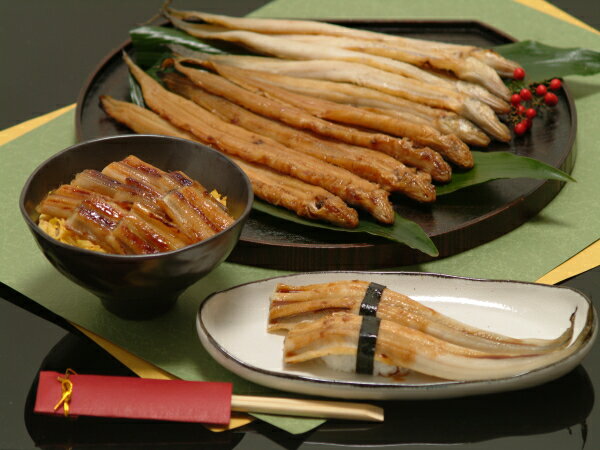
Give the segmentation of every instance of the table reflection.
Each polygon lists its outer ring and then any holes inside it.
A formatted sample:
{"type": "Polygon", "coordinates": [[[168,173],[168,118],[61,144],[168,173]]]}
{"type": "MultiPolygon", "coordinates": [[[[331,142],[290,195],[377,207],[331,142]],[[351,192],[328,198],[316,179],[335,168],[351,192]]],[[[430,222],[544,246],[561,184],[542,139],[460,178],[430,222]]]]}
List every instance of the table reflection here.
{"type": "Polygon", "coordinates": [[[362,445],[422,443],[437,444],[470,443],[505,437],[549,433],[580,424],[584,425],[594,405],[594,390],[590,379],[583,366],[578,366],[575,370],[559,379],[534,388],[506,393],[442,400],[389,402],[382,404],[385,408],[385,422],[365,427],[329,422],[320,427],[311,440],[315,442],[362,445]]]}
{"type": "MultiPolygon", "coordinates": [[[[388,446],[406,444],[453,444],[477,442],[504,437],[543,434],[581,425],[582,447],[585,443],[586,420],[594,405],[594,392],[591,380],[583,367],[579,365],[575,370],[559,379],[534,388],[518,391],[481,396],[442,400],[382,402],[386,416],[384,423],[374,424],[338,421],[329,421],[317,429],[303,435],[295,436],[258,421],[239,429],[227,432],[213,433],[200,425],[194,424],[83,417],[72,419],[32,414],[38,380],[33,381],[25,406],[25,422],[32,439],[40,448],[86,448],[97,445],[115,445],[119,448],[195,448],[234,449],[247,434],[260,435],[277,445],[291,450],[307,444],[388,446]]],[[[80,373],[133,376],[132,372],[86,338],[69,333],[52,349],[44,360],[40,369],[63,372],[70,366],[80,373]]]]}

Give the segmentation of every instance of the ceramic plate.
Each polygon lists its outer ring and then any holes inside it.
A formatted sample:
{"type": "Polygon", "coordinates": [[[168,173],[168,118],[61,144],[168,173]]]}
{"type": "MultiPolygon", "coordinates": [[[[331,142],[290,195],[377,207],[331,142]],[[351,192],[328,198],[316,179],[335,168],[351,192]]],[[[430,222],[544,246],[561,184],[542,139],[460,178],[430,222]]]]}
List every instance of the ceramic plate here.
{"type": "Polygon", "coordinates": [[[433,399],[498,392],[530,387],[562,376],[577,366],[591,347],[597,333],[596,314],[589,299],[576,290],[530,283],[471,279],[432,274],[389,272],[315,272],[273,278],[246,284],[213,294],[201,305],[197,318],[197,329],[201,342],[210,354],[224,367],[242,377],[259,384],[282,390],[321,396],[360,399],[433,399]],[[582,344],[574,353],[552,365],[513,377],[501,379],[463,382],[446,381],[412,372],[400,381],[394,381],[389,378],[337,372],[316,361],[295,366],[285,365],[282,360],[283,336],[266,332],[270,296],[277,283],[306,284],[358,279],[380,283],[391,289],[404,294],[448,316],[483,329],[517,338],[536,338],[549,339],[557,337],[569,326],[569,317],[576,310],[573,343],[581,333],[585,334],[582,344]]]}

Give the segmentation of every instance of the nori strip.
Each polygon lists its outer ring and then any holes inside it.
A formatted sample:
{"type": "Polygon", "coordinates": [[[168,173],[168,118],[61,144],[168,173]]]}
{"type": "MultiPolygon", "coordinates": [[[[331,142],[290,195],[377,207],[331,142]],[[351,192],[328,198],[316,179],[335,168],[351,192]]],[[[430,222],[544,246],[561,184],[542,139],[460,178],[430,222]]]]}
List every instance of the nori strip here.
{"type": "Polygon", "coordinates": [[[383,291],[386,287],[377,283],[371,282],[368,286],[365,292],[364,297],[361,303],[359,311],[359,315],[368,316],[376,316],[377,310],[381,297],[383,291]]]}
{"type": "Polygon", "coordinates": [[[367,374],[372,375],[373,373],[375,350],[380,323],[380,319],[372,316],[363,316],[358,341],[357,348],[356,367],[355,369],[356,373],[367,374]]]}

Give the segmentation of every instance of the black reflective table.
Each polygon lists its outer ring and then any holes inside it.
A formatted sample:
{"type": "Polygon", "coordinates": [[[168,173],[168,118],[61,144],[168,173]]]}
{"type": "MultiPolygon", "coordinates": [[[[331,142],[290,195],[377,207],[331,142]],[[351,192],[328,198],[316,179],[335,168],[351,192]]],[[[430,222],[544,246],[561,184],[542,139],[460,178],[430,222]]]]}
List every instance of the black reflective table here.
{"type": "MultiPolygon", "coordinates": [[[[383,446],[387,448],[418,444],[420,448],[445,444],[460,448],[502,449],[507,447],[534,449],[594,449],[600,447],[600,413],[594,408],[595,388],[600,386],[600,346],[595,346],[582,364],[570,373],[552,382],[530,389],[499,394],[435,401],[400,401],[379,403],[385,410],[385,422],[380,424],[338,421],[329,421],[315,430],[302,435],[294,436],[259,421],[238,429],[216,434],[197,424],[86,418],[68,419],[32,414],[38,370],[54,370],[62,372],[68,367],[76,367],[79,373],[133,376],[132,372],[62,319],[5,286],[0,289],[0,295],[8,301],[0,302],[0,324],[3,333],[0,349],[3,371],[0,393],[1,400],[0,448],[61,448],[70,449],[112,446],[116,448],[193,448],[280,449],[341,448],[359,445],[368,448],[383,446]]],[[[600,298],[600,267],[560,284],[579,289],[594,300],[600,298]]]]}
{"type": "MultiPolygon", "coordinates": [[[[360,446],[364,448],[431,448],[443,445],[472,449],[600,449],[600,412],[594,405],[594,391],[600,387],[600,346],[596,345],[581,366],[558,380],[532,389],[501,394],[440,401],[382,403],[386,413],[385,423],[377,424],[330,421],[305,435],[293,436],[260,421],[230,432],[212,433],[200,425],[83,418],[68,420],[31,414],[38,370],[45,369],[62,371],[67,367],[77,367],[81,373],[132,375],[130,371],[63,320],[0,283],[0,449],[156,448],[175,449],[191,448],[280,449],[336,449],[360,446]]],[[[124,41],[128,30],[157,11],[163,0],[112,0],[80,2],[73,0],[22,0],[15,3],[5,0],[0,3],[0,38],[4,58],[11,66],[3,69],[0,104],[0,129],[74,102],[86,78],[106,54],[124,41]]],[[[268,2],[264,0],[246,0],[214,2],[206,0],[178,0],[176,6],[182,9],[197,9],[235,15],[242,15],[268,2]]],[[[554,0],[554,4],[596,27],[600,27],[600,9],[590,0],[554,0]]],[[[600,298],[600,267],[561,284],[579,289],[596,301],[600,298]]]]}

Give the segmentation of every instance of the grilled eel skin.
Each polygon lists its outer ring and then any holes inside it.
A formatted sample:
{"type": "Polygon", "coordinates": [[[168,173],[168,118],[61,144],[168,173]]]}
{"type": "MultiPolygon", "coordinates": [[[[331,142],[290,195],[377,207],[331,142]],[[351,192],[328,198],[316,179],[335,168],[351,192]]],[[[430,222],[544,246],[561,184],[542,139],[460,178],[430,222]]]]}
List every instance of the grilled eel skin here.
{"type": "Polygon", "coordinates": [[[223,76],[239,85],[272,98],[289,103],[321,118],[356,126],[377,130],[388,134],[407,138],[422,146],[426,146],[441,153],[447,160],[462,168],[472,168],[473,160],[469,147],[454,135],[444,135],[431,127],[375,113],[351,106],[339,104],[325,100],[299,94],[260,81],[261,72],[242,69],[219,64],[211,63],[211,67],[223,76]]]}
{"type": "Polygon", "coordinates": [[[174,250],[209,237],[231,225],[234,220],[212,196],[203,187],[180,172],[167,173],[130,155],[122,161],[110,164],[101,172],[90,170],[79,173],[70,185],[64,185],[48,195],[40,204],[38,210],[54,217],[65,219],[64,226],[79,236],[100,246],[109,253],[126,254],[148,254],[174,250]],[[130,185],[137,189],[136,195],[117,201],[115,197],[120,196],[130,185]],[[153,209],[147,206],[148,201],[154,203],[153,209]],[[83,184],[91,189],[82,188],[83,184]]]}
{"type": "MultiPolygon", "coordinates": [[[[548,353],[520,355],[509,355],[484,352],[455,345],[388,320],[381,320],[376,341],[374,359],[379,362],[448,380],[479,381],[512,377],[548,366],[567,357],[575,352],[589,335],[589,327],[582,331],[575,342],[568,346],[548,353]]],[[[290,330],[284,341],[284,362],[291,364],[299,363],[330,355],[353,357],[357,354],[357,340],[363,316],[345,313],[335,313],[317,320],[301,322],[290,330]]]]}
{"type": "Polygon", "coordinates": [[[300,61],[283,60],[275,58],[239,55],[214,55],[208,60],[221,62],[239,67],[270,72],[298,77],[349,83],[373,89],[430,107],[445,109],[456,113],[473,122],[492,137],[504,142],[509,141],[511,137],[509,128],[500,121],[492,109],[488,106],[478,101],[458,93],[433,94],[415,80],[406,79],[398,75],[360,64],[341,61],[322,60],[300,61]]]}
{"type": "Polygon", "coordinates": [[[303,181],[320,186],[337,195],[350,204],[361,206],[380,222],[389,224],[393,223],[395,217],[393,208],[388,198],[389,193],[376,185],[343,169],[283,146],[272,139],[249,132],[240,127],[226,123],[189,100],[168,91],[133,63],[128,56],[124,55],[125,60],[134,76],[140,84],[147,105],[176,126],[192,133],[202,141],[208,142],[222,151],[250,162],[265,165],[279,172],[297,177],[303,181]]]}
{"type": "Polygon", "coordinates": [[[166,3],[162,10],[167,14],[182,20],[201,21],[232,29],[244,30],[267,34],[282,35],[293,34],[335,36],[357,39],[374,42],[382,42],[390,46],[397,46],[404,49],[420,51],[426,50],[441,57],[463,60],[466,57],[474,57],[492,68],[502,76],[511,77],[515,68],[519,68],[518,64],[503,57],[493,50],[472,46],[446,43],[392,35],[371,31],[355,29],[328,23],[305,20],[243,18],[220,15],[196,11],[183,11],[169,8],[166,3]]]}
{"type": "Polygon", "coordinates": [[[69,185],[63,185],[47,195],[37,208],[38,212],[61,219],[66,219],[65,226],[76,233],[79,237],[87,239],[111,253],[126,254],[152,253],[177,249],[193,243],[166,219],[163,211],[155,205],[151,208],[138,201],[145,199],[152,204],[152,200],[136,195],[122,199],[122,189],[127,187],[99,172],[91,170],[82,171],[69,185]],[[90,189],[82,188],[83,184],[90,189]]]}
{"type": "Polygon", "coordinates": [[[368,53],[410,63],[427,70],[432,69],[451,72],[459,79],[481,85],[493,94],[502,99],[507,100],[510,96],[510,92],[496,71],[478,59],[468,55],[452,54],[445,52],[439,52],[423,47],[402,47],[397,44],[389,46],[389,43],[341,37],[305,35],[283,35],[284,38],[303,42],[320,43],[327,45],[368,53]]]}
{"type": "Polygon", "coordinates": [[[314,135],[288,126],[280,122],[269,119],[251,112],[222,97],[215,96],[198,87],[187,78],[175,73],[168,73],[162,77],[162,81],[170,90],[191,100],[220,117],[221,119],[274,139],[282,144],[346,169],[361,177],[377,183],[385,189],[392,192],[397,191],[401,192],[414,177],[421,177],[425,183],[429,183],[431,178],[424,172],[418,172],[413,168],[408,168],[395,159],[383,153],[365,148],[324,140],[314,135]]]}
{"type": "MultiPolygon", "coordinates": [[[[305,183],[295,178],[280,174],[266,167],[248,163],[238,158],[232,157],[250,179],[256,196],[270,203],[293,211],[300,216],[311,219],[324,221],[346,228],[355,228],[358,224],[358,213],[344,203],[342,199],[317,186],[305,183]]],[[[102,107],[109,116],[136,132],[173,136],[191,140],[199,141],[196,137],[176,127],[153,112],[133,104],[117,100],[107,96],[101,96],[102,107]]]]}
{"type": "MultiPolygon", "coordinates": [[[[375,90],[350,84],[306,78],[300,78],[261,71],[261,80],[300,94],[329,100],[333,102],[362,107],[379,114],[386,114],[399,117],[404,120],[433,127],[444,134],[454,134],[467,145],[486,146],[490,143],[489,137],[469,121],[450,111],[430,107],[375,90]]],[[[188,52],[177,45],[170,46],[175,53],[188,52]]],[[[212,55],[204,54],[208,60],[219,55],[212,55]]],[[[202,59],[201,55],[196,59],[202,59]]]]}
{"type": "MultiPolygon", "coordinates": [[[[415,149],[410,141],[406,139],[397,138],[379,133],[370,133],[329,122],[314,116],[301,109],[287,103],[260,95],[239,86],[217,75],[199,69],[189,68],[176,61],[175,65],[178,71],[182,73],[200,87],[216,95],[222,96],[235,103],[256,113],[285,123],[293,127],[313,132],[322,136],[335,139],[349,144],[361,146],[384,152],[404,163],[430,173],[438,172],[443,177],[447,177],[448,166],[439,154],[426,147],[415,149]]],[[[402,193],[421,202],[430,202],[435,200],[435,189],[431,189],[432,185],[425,185],[416,178],[410,187],[402,193]]]]}
{"type": "Polygon", "coordinates": [[[493,94],[482,86],[465,81],[453,82],[436,74],[400,60],[369,53],[329,45],[326,39],[316,43],[305,40],[301,42],[281,36],[276,37],[268,35],[240,30],[230,30],[210,25],[189,23],[174,17],[167,16],[174,26],[191,35],[201,39],[216,39],[239,44],[259,53],[292,60],[312,60],[316,59],[357,63],[384,71],[402,78],[413,87],[418,86],[422,89],[424,95],[429,97],[454,95],[470,99],[488,105],[498,112],[506,112],[511,106],[505,101],[510,97],[505,87],[504,99],[493,94]]]}

